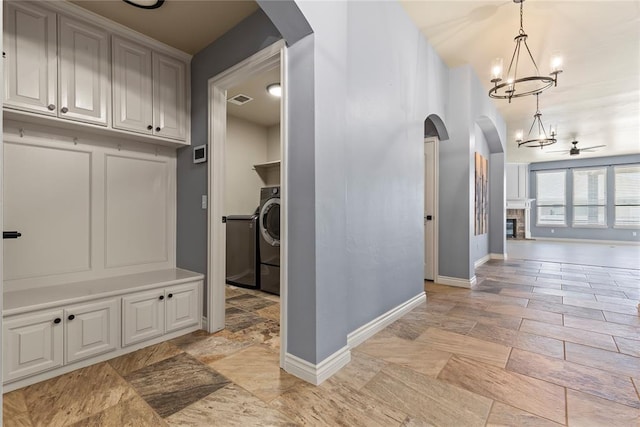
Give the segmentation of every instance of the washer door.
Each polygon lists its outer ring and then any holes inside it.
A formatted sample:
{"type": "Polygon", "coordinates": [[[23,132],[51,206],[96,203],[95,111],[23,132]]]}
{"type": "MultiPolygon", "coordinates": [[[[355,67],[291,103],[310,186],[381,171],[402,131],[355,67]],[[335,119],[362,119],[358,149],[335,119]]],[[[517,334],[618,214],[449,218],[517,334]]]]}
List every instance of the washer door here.
{"type": "Polygon", "coordinates": [[[264,203],[260,212],[260,232],[264,240],[271,246],[280,246],[280,198],[271,198],[264,203]]]}

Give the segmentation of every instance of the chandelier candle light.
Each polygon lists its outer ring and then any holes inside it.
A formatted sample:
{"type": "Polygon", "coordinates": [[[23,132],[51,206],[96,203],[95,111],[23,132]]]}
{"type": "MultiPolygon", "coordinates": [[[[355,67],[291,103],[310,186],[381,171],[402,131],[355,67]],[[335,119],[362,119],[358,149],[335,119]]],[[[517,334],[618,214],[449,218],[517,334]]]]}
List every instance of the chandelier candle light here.
{"type": "Polygon", "coordinates": [[[522,131],[519,131],[516,135],[516,140],[519,149],[521,146],[532,147],[538,147],[542,149],[545,146],[551,145],[557,142],[556,135],[557,137],[556,130],[550,126],[549,130],[549,134],[547,134],[541,119],[542,114],[539,109],[539,91],[536,95],[536,113],[534,114],[534,118],[526,140],[524,140],[522,131]],[[535,127],[534,137],[531,137],[535,127]]]}
{"type": "Polygon", "coordinates": [[[490,89],[489,94],[490,98],[503,99],[507,99],[510,103],[512,98],[522,97],[529,95],[535,95],[553,86],[557,86],[557,80],[558,74],[562,72],[560,68],[562,64],[561,58],[557,56],[552,59],[551,64],[551,72],[549,76],[541,76],[536,63],[530,50],[527,44],[527,35],[524,31],[523,26],[523,2],[526,0],[513,0],[514,3],[520,3],[520,27],[518,35],[514,39],[516,45],[507,72],[507,80],[503,82],[503,58],[497,58],[492,62],[491,73],[491,82],[494,83],[494,87],[490,89]],[[518,77],[518,68],[520,64],[520,55],[523,44],[526,51],[535,71],[534,75],[518,77]]]}

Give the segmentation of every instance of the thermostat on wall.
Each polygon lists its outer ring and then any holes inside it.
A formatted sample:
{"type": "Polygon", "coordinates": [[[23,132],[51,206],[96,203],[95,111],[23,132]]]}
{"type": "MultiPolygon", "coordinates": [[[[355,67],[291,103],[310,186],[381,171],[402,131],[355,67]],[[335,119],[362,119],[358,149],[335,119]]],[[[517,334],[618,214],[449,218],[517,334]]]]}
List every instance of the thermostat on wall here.
{"type": "Polygon", "coordinates": [[[207,145],[202,145],[194,147],[193,148],[193,163],[202,163],[207,161],[207,145]]]}

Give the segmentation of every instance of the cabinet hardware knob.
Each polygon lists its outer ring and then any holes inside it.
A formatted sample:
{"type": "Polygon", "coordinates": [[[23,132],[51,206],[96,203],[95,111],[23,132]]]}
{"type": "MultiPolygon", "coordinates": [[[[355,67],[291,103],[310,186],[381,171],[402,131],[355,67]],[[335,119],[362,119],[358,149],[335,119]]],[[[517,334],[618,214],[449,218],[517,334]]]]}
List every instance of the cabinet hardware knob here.
{"type": "Polygon", "coordinates": [[[155,130],[157,132],[161,131],[161,128],[160,127],[156,127],[155,130]]]}
{"type": "Polygon", "coordinates": [[[153,126],[152,125],[148,125],[147,128],[148,130],[152,130],[153,128],[153,126]]]}
{"type": "Polygon", "coordinates": [[[54,104],[50,104],[47,106],[48,110],[52,111],[56,109],[54,108],[56,108],[54,104]]]}
{"type": "Polygon", "coordinates": [[[172,292],[171,294],[170,292],[168,295],[168,298],[172,298],[173,296],[172,292]]]}
{"type": "Polygon", "coordinates": [[[61,110],[62,113],[67,113],[69,111],[67,107],[62,107],[61,110]]]}
{"type": "Polygon", "coordinates": [[[55,323],[53,324],[58,324],[62,321],[61,320],[60,318],[55,318],[53,322],[55,323]]]}
{"type": "Polygon", "coordinates": [[[72,314],[68,316],[68,320],[70,320],[70,321],[75,319],[75,315],[72,314]]]}
{"type": "Polygon", "coordinates": [[[159,300],[163,300],[164,299],[164,295],[160,295],[162,296],[159,296],[159,300]]]}

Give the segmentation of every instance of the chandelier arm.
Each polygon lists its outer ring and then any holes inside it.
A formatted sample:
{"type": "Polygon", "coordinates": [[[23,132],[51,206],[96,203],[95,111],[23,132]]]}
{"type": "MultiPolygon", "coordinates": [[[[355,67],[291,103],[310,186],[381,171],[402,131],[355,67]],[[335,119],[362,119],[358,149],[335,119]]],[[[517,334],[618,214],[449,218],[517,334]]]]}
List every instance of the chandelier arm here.
{"type": "Polygon", "coordinates": [[[530,137],[532,131],[534,126],[535,126],[536,122],[536,116],[534,116],[534,119],[531,126],[529,131],[527,135],[527,137],[530,137]]]}
{"type": "MultiPolygon", "coordinates": [[[[514,62],[514,60],[516,57],[516,53],[518,52],[518,48],[519,44],[517,43],[516,47],[514,50],[507,72],[507,81],[511,74],[511,70],[514,62]]],[[[517,68],[517,61],[516,63],[516,70],[517,68]]],[[[515,77],[514,75],[514,79],[515,81],[515,77]]]]}
{"type": "Polygon", "coordinates": [[[525,39],[524,42],[524,43],[530,58],[536,70],[537,75],[540,75],[540,73],[536,63],[534,59],[526,41],[525,39]]]}

